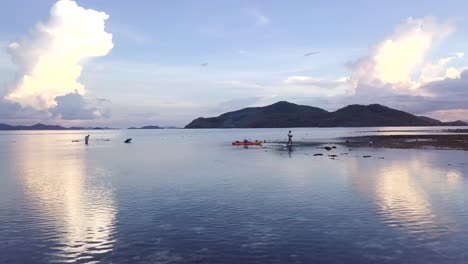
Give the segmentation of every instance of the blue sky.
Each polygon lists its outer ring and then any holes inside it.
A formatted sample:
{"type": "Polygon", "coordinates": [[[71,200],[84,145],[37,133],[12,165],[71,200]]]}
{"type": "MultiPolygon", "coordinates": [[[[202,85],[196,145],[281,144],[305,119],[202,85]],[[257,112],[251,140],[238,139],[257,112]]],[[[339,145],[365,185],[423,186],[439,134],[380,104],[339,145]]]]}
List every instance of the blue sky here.
{"type": "MultiPolygon", "coordinates": [[[[0,45],[5,46],[0,52],[0,94],[9,98],[1,110],[11,114],[0,116],[0,121],[21,123],[37,121],[71,124],[95,124],[121,127],[152,124],[169,125],[184,125],[199,116],[217,115],[223,112],[243,107],[268,104],[280,100],[312,105],[333,110],[351,103],[380,103],[412,112],[444,119],[461,118],[467,113],[468,103],[459,97],[468,91],[457,88],[456,98],[437,89],[428,87],[452,85],[458,87],[467,82],[462,73],[468,64],[465,54],[468,46],[467,1],[319,1],[204,1],[113,1],[97,0],[75,1],[79,7],[104,12],[108,15],[103,32],[112,34],[112,47],[103,54],[85,57],[77,63],[83,68],[77,82],[83,85],[82,100],[66,111],[86,111],[82,120],[79,114],[68,115],[56,111],[56,101],[46,105],[34,105],[30,99],[8,97],[20,84],[23,77],[34,67],[33,62],[19,65],[14,58],[20,56],[19,52],[27,53],[27,49],[21,48],[14,54],[7,48],[13,41],[31,47],[37,34],[36,26],[39,21],[47,25],[52,7],[57,1],[41,0],[18,0],[1,3],[0,14],[0,45]],[[23,111],[22,115],[13,114],[12,103],[21,105],[21,109],[15,106],[16,111],[23,111]],[[366,60],[375,65],[369,69],[358,62],[366,60]],[[410,61],[406,52],[417,53],[410,61]],[[388,42],[401,44],[383,48],[388,42]],[[94,118],[90,118],[90,112],[99,112],[94,118]],[[388,58],[381,62],[376,62],[378,58],[388,58]],[[439,68],[440,60],[447,59],[439,68]],[[400,56],[401,60],[388,59],[400,56]],[[408,71],[397,73],[406,67],[408,71]],[[311,51],[315,54],[303,56],[311,51]],[[30,111],[42,113],[32,115],[30,111]],[[105,111],[96,111],[104,107],[105,111]]],[[[65,92],[54,91],[51,96],[65,96],[65,92]]],[[[57,54],[48,46],[48,54],[57,54]]],[[[58,100],[64,103],[71,100],[58,100]]]]}

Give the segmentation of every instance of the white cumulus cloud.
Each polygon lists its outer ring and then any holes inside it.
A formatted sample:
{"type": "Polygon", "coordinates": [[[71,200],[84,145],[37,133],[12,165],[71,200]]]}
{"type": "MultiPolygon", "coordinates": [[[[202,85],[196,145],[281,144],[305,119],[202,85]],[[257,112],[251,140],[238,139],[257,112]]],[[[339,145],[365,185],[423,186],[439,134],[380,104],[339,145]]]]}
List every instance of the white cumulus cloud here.
{"type": "Polygon", "coordinates": [[[450,79],[460,78],[460,74],[462,70],[454,67],[449,67],[448,65],[451,61],[461,57],[456,57],[440,58],[437,63],[429,63],[425,64],[422,68],[421,73],[419,80],[420,84],[436,81],[442,80],[446,78],[452,78],[450,79]]]}
{"type": "Polygon", "coordinates": [[[419,19],[409,18],[397,26],[393,34],[387,37],[382,41],[371,51],[369,55],[360,59],[352,65],[353,72],[351,78],[352,84],[356,87],[362,84],[375,86],[378,84],[384,85],[389,84],[396,88],[416,88],[420,86],[416,81],[412,79],[413,74],[417,72],[424,63],[425,58],[428,52],[435,42],[446,37],[455,30],[455,26],[450,22],[441,23],[430,17],[419,19]]]}
{"type": "Polygon", "coordinates": [[[90,58],[104,56],[113,48],[112,34],[105,32],[105,22],[109,17],[106,13],[80,7],[75,1],[67,0],[60,0],[53,5],[50,12],[50,17],[47,22],[37,24],[32,33],[19,41],[13,42],[8,46],[9,51],[13,57],[14,62],[19,66],[22,75],[15,88],[7,95],[6,99],[20,104],[24,107],[32,107],[38,109],[48,109],[57,106],[56,98],[71,93],[86,94],[86,87],[78,81],[84,65],[90,58]]]}

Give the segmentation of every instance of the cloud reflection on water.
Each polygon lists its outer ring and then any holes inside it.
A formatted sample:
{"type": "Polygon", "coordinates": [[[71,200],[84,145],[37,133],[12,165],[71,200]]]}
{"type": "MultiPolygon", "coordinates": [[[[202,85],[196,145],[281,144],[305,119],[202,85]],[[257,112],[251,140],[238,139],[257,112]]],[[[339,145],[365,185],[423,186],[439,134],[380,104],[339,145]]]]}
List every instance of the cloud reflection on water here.
{"type": "Polygon", "coordinates": [[[424,231],[436,221],[431,204],[424,191],[416,181],[411,167],[404,164],[393,164],[383,168],[376,180],[375,187],[375,193],[376,203],[380,206],[382,214],[386,219],[386,223],[391,226],[397,226],[409,232],[413,232],[424,231]]]}
{"type": "Polygon", "coordinates": [[[105,180],[106,172],[97,170],[86,172],[86,149],[81,148],[68,149],[62,148],[47,148],[48,138],[41,142],[24,140],[17,146],[21,159],[18,163],[21,167],[24,191],[30,204],[38,212],[37,221],[41,221],[44,240],[55,244],[52,259],[62,262],[82,260],[91,261],[97,256],[112,251],[114,239],[116,216],[116,206],[114,200],[113,190],[105,180]]]}
{"type": "Polygon", "coordinates": [[[446,167],[441,167],[438,161],[433,157],[440,157],[429,153],[418,152],[414,153],[408,153],[404,156],[396,156],[383,160],[372,161],[368,160],[354,159],[347,160],[346,165],[351,177],[351,185],[362,194],[371,198],[376,206],[377,213],[381,218],[383,223],[409,234],[423,234],[427,236],[439,236],[448,232],[454,232],[457,227],[450,218],[451,214],[446,212],[447,208],[438,204],[433,204],[432,200],[440,200],[433,195],[442,195],[444,199],[453,199],[453,191],[463,183],[461,173],[455,169],[450,169],[446,167]]]}

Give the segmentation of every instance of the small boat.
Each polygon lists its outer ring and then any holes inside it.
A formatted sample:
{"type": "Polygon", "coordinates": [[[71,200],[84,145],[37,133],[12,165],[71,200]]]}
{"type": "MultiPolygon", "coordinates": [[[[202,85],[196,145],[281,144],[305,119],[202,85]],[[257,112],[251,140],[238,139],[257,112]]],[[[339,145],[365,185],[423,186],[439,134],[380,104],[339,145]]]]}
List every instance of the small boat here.
{"type": "Polygon", "coordinates": [[[253,146],[258,145],[256,146],[261,146],[263,142],[259,141],[252,142],[248,141],[247,142],[241,141],[236,141],[231,143],[233,144],[231,145],[236,146],[253,146]]]}

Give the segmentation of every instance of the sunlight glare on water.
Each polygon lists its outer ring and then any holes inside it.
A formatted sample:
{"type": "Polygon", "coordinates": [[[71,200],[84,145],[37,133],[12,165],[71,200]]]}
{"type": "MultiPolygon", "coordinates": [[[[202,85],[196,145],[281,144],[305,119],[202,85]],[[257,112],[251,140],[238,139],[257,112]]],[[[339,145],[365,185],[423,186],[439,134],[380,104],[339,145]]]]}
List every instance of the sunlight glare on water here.
{"type": "MultiPolygon", "coordinates": [[[[110,263],[185,263],[189,262],[212,263],[307,263],[317,262],[338,263],[467,263],[468,257],[466,251],[468,238],[467,179],[468,172],[467,153],[463,151],[378,149],[368,148],[350,150],[339,145],[331,153],[317,147],[295,147],[291,153],[276,144],[266,144],[265,148],[251,147],[247,149],[231,146],[230,142],[246,138],[272,141],[285,140],[287,132],[280,129],[236,130],[76,131],[22,132],[0,132],[0,163],[2,184],[0,188],[0,263],[7,263],[110,263]],[[81,139],[88,133],[92,134],[90,144],[86,147],[81,139]],[[133,144],[122,143],[126,137],[133,137],[133,144]],[[339,155],[336,159],[327,158],[330,153],[339,155]]],[[[306,139],[328,142],[334,137],[360,133],[355,129],[294,129],[295,140],[306,139]]]]}

